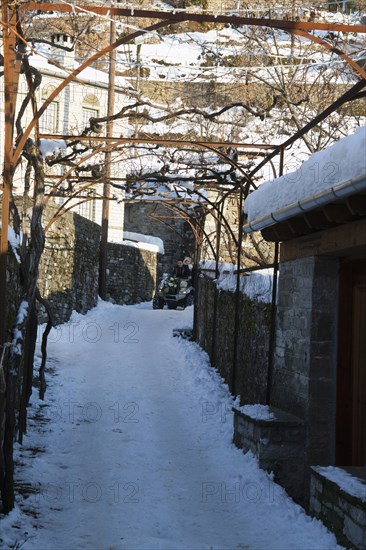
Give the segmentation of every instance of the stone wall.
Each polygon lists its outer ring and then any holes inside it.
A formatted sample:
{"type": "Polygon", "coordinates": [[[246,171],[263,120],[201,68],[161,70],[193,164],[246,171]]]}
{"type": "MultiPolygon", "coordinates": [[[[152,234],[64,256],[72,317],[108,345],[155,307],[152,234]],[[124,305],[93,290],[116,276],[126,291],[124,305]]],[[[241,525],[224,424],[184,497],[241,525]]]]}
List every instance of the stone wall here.
{"type": "Polygon", "coordinates": [[[157,278],[157,270],[161,255],[153,252],[121,244],[112,243],[108,243],[107,284],[107,299],[119,304],[129,304],[138,303],[142,301],[148,301],[152,299],[156,288],[157,278]]]}
{"type": "Polygon", "coordinates": [[[304,486],[304,422],[293,415],[284,412],[273,407],[268,408],[271,418],[263,415],[258,410],[255,416],[247,414],[240,409],[234,408],[234,444],[246,452],[250,451],[256,456],[260,468],[273,473],[275,481],[285,487],[290,496],[303,505],[304,486]]]}
{"type": "MultiPolygon", "coordinates": [[[[55,221],[47,231],[45,247],[40,263],[38,287],[42,296],[49,302],[56,324],[64,323],[68,320],[73,310],[84,313],[96,305],[98,300],[99,252],[101,229],[99,225],[73,212],[67,212],[55,221]]],[[[152,299],[156,287],[159,265],[161,270],[164,263],[161,254],[120,244],[108,243],[108,258],[107,293],[109,298],[119,304],[130,304],[152,299]]],[[[20,284],[20,266],[10,250],[7,278],[7,299],[9,304],[7,328],[11,329],[19,300],[20,284]]],[[[54,204],[49,204],[44,211],[44,227],[56,212],[58,207],[54,204]]],[[[47,317],[43,307],[39,307],[39,321],[45,322],[47,317]]]]}
{"type": "MultiPolygon", "coordinates": [[[[46,242],[40,265],[39,289],[43,297],[47,299],[51,306],[56,323],[62,323],[68,320],[73,310],[84,313],[96,305],[98,298],[99,246],[100,238],[100,226],[75,213],[67,212],[51,226],[46,235],[46,242]]],[[[45,212],[44,218],[46,223],[54,213],[56,207],[48,206],[45,212]]],[[[41,307],[40,320],[44,321],[45,317],[41,307]]]]}
{"type": "Polygon", "coordinates": [[[210,356],[212,364],[221,374],[232,390],[234,385],[236,395],[240,395],[242,404],[264,403],[266,395],[270,315],[271,305],[254,301],[241,294],[239,309],[239,324],[240,328],[235,363],[235,382],[234,378],[234,342],[235,320],[235,293],[217,290],[216,286],[209,277],[199,277],[196,330],[198,342],[210,356]],[[217,313],[215,318],[215,293],[217,302],[217,313]]]}
{"type": "MultiPolygon", "coordinates": [[[[97,304],[98,292],[100,226],[75,213],[69,212],[60,217],[51,227],[47,233],[45,249],[41,260],[39,286],[41,293],[50,303],[56,322],[62,323],[68,320],[73,310],[84,313],[97,304]]],[[[107,298],[119,304],[130,304],[152,299],[156,287],[158,266],[162,264],[161,255],[153,252],[115,243],[108,243],[107,284],[107,298]]],[[[49,206],[44,214],[46,223],[55,211],[55,206],[49,206]]],[[[40,320],[45,322],[46,318],[42,308],[40,312],[40,320]]]]}
{"type": "Polygon", "coordinates": [[[343,488],[323,474],[320,468],[313,467],[311,471],[310,498],[310,513],[321,520],[327,527],[335,533],[339,544],[347,548],[366,550],[366,469],[354,467],[339,469],[340,472],[344,471],[344,475],[348,478],[345,486],[349,489],[343,488]],[[352,486],[360,487],[359,497],[352,493],[352,486]]]}
{"type": "Polygon", "coordinates": [[[273,386],[271,390],[271,404],[305,420],[307,426],[306,443],[306,454],[309,467],[314,464],[323,465],[334,464],[334,441],[335,411],[337,330],[338,258],[322,256],[285,262],[280,265],[277,317],[276,342],[274,358],[273,386]]]}
{"type": "Polygon", "coordinates": [[[149,203],[133,204],[126,204],[125,209],[124,230],[157,237],[163,239],[165,254],[158,257],[158,278],[165,272],[171,273],[175,266],[178,259],[187,255],[193,256],[195,249],[195,242],[193,234],[189,225],[181,218],[177,217],[176,213],[166,208],[162,205],[153,204],[149,203]],[[171,225],[171,228],[150,216],[162,216],[162,220],[171,225]]]}

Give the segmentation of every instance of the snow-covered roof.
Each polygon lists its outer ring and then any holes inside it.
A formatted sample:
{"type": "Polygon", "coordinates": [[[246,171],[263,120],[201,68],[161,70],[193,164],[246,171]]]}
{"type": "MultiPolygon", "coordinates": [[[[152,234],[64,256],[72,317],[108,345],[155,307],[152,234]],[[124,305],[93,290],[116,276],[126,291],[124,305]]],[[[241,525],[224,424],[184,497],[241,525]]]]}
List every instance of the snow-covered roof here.
{"type": "Polygon", "coordinates": [[[288,173],[274,180],[265,182],[247,198],[244,209],[247,215],[247,224],[244,230],[248,232],[259,230],[322,205],[366,190],[366,127],[361,127],[352,135],[342,139],[323,151],[315,153],[294,172],[288,173]]]}
{"type": "MultiPolygon", "coordinates": [[[[73,68],[68,71],[62,69],[50,63],[47,58],[51,60],[53,59],[49,51],[45,53],[40,50],[40,54],[34,53],[30,56],[30,61],[32,65],[42,72],[51,74],[56,77],[63,79],[73,70],[77,68],[80,65],[75,61],[73,68]]],[[[106,88],[108,88],[109,77],[108,73],[91,67],[87,67],[77,75],[76,79],[85,83],[106,88]]],[[[132,89],[131,83],[126,79],[117,75],[115,85],[116,90],[122,89],[124,90],[127,88],[132,89]]]]}

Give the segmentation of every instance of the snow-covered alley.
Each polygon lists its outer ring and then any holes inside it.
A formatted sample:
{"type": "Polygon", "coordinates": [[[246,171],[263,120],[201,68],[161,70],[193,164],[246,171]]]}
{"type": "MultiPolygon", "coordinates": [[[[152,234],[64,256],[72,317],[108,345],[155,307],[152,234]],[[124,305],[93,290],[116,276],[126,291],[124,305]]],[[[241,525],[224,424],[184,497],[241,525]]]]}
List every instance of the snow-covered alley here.
{"type": "Polygon", "coordinates": [[[121,306],[102,302],[86,315],[74,314],[69,322],[50,334],[48,370],[48,388],[44,403],[34,393],[29,411],[29,428],[22,447],[17,447],[17,482],[24,495],[18,498],[17,507],[3,522],[1,547],[44,550],[93,549],[103,550],[132,549],[338,549],[335,538],[321,523],[307,516],[265,472],[259,469],[252,455],[245,455],[232,444],[232,401],[227,388],[208,362],[207,355],[195,344],[172,335],[173,329],[192,325],[193,307],[184,311],[152,310],[151,305],[121,306]]]}

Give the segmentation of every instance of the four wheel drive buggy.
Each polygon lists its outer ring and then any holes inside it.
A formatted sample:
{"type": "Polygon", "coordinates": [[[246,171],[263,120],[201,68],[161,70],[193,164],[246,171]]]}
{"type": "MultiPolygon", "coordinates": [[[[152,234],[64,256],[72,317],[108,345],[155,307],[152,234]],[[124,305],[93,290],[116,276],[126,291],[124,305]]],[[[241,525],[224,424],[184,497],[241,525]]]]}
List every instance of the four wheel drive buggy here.
{"type": "Polygon", "coordinates": [[[165,304],[168,306],[168,309],[175,309],[178,307],[184,308],[193,304],[194,300],[194,291],[191,278],[185,279],[169,276],[165,274],[161,280],[157,291],[153,299],[153,309],[163,309],[165,304]]]}

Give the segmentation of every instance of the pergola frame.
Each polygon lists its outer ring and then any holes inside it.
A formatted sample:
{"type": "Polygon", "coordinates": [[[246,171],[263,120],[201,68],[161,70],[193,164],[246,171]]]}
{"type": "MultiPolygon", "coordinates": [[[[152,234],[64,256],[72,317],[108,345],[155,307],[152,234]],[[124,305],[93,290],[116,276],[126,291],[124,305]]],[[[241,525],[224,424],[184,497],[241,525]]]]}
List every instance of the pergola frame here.
{"type": "MultiPolygon", "coordinates": [[[[325,111],[284,143],[275,147],[266,144],[265,149],[272,149],[269,153],[251,173],[243,176],[245,181],[229,192],[238,192],[241,207],[245,196],[252,184],[252,177],[265,163],[270,161],[277,154],[281,155],[281,173],[283,169],[284,147],[293,142],[344,103],[355,98],[366,85],[366,73],[364,69],[343,52],[325,40],[310,33],[316,31],[366,33],[366,25],[348,25],[247,17],[217,14],[164,11],[68,4],[28,2],[19,5],[18,9],[22,11],[73,13],[88,13],[105,16],[121,16],[136,19],[156,19],[160,20],[143,29],[133,32],[98,51],[68,75],[34,114],[33,118],[13,150],[13,126],[15,111],[15,104],[20,68],[20,59],[15,56],[16,39],[21,42],[25,42],[17,28],[17,12],[13,3],[2,1],[2,20],[4,48],[5,110],[5,139],[3,187],[3,220],[1,236],[0,297],[0,309],[5,306],[5,289],[7,242],[8,238],[7,233],[10,191],[14,169],[22,153],[26,141],[35,129],[38,140],[37,123],[54,98],[87,67],[116,48],[146,33],[153,32],[170,25],[191,21],[202,23],[227,24],[238,26],[244,25],[280,29],[295,35],[300,36],[320,45],[341,58],[351,67],[361,80],[325,111]]],[[[240,288],[242,234],[242,219],[239,219],[239,235],[237,245],[237,305],[240,288]]],[[[220,242],[222,221],[227,223],[223,215],[223,206],[226,194],[215,207],[217,211],[217,242],[220,242]]],[[[221,154],[216,148],[223,145],[219,142],[201,142],[183,141],[178,144],[207,148],[221,154]]],[[[138,143],[154,143],[154,141],[128,138],[123,142],[138,143]]],[[[177,147],[178,143],[174,140],[159,140],[159,144],[177,147]]],[[[255,144],[225,144],[225,146],[256,148],[255,144]]],[[[71,136],[47,135],[48,139],[66,137],[81,139],[81,136],[71,136]]],[[[117,138],[100,137],[99,141],[112,141],[116,144],[117,138]]],[[[278,261],[278,246],[274,266],[276,280],[278,261]]],[[[272,308],[274,313],[275,307],[275,284],[274,286],[272,308]]],[[[3,343],[3,327],[0,328],[0,344],[3,343]]],[[[235,337],[238,338],[238,323],[236,322],[235,337]]],[[[216,273],[218,269],[218,256],[216,253],[216,273]]],[[[98,139],[87,137],[89,141],[98,139]]],[[[126,138],[118,138],[122,142],[126,138]]]]}

